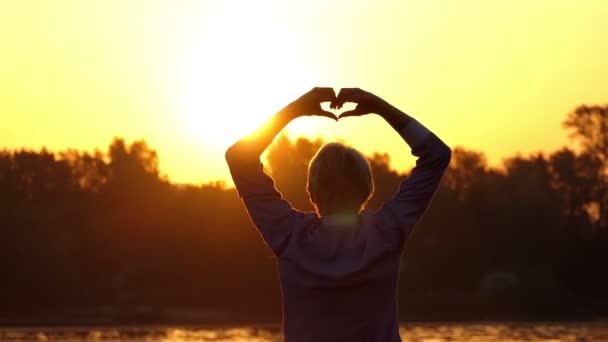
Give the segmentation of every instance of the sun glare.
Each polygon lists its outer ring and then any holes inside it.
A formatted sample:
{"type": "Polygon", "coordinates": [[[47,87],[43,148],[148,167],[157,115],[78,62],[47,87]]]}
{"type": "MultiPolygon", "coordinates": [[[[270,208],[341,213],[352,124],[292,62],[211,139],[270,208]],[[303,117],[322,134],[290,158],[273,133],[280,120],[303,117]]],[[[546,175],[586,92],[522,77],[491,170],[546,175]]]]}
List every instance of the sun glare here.
{"type": "Polygon", "coordinates": [[[237,10],[223,6],[218,1],[216,7],[209,9],[218,13],[207,18],[217,18],[206,23],[200,35],[193,34],[183,45],[181,55],[177,57],[180,69],[175,95],[178,120],[188,138],[200,143],[222,149],[226,148],[240,137],[252,131],[260,125],[270,116],[314,83],[314,74],[310,72],[311,67],[304,63],[306,56],[288,35],[290,30],[272,17],[272,11],[261,12],[257,9],[254,17],[245,2],[237,10]]]}

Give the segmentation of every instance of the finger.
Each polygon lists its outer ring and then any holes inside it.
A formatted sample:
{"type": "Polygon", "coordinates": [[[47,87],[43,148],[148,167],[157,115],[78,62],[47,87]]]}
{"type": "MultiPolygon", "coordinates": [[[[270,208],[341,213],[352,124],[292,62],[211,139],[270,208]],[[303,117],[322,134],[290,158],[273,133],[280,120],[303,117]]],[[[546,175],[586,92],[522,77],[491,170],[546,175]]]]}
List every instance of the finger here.
{"type": "Polygon", "coordinates": [[[335,100],[336,96],[333,88],[329,87],[317,87],[312,90],[315,94],[315,96],[319,102],[331,102],[335,100]]]}
{"type": "Polygon", "coordinates": [[[346,102],[357,102],[358,98],[359,98],[360,90],[359,88],[341,88],[335,100],[333,101],[331,105],[333,109],[337,109],[341,108],[344,104],[346,102]]]}

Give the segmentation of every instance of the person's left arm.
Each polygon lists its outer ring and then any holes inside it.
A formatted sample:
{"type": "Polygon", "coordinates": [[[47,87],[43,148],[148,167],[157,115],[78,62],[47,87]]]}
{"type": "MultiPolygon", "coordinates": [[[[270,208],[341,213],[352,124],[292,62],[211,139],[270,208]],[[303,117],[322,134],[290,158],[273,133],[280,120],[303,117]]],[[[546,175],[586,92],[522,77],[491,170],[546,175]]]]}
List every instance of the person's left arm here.
{"type": "Polygon", "coordinates": [[[273,140],[289,122],[296,118],[303,116],[324,116],[336,120],[338,119],[331,113],[322,109],[319,103],[333,101],[335,95],[332,88],[314,88],[278,112],[263,125],[252,133],[242,138],[229,148],[225,155],[236,188],[246,207],[252,221],[263,237],[265,241],[275,254],[279,255],[290,235],[290,228],[294,226],[300,217],[305,214],[294,209],[289,202],[285,201],[275,187],[272,178],[266,174],[260,161],[260,157],[273,140]]]}

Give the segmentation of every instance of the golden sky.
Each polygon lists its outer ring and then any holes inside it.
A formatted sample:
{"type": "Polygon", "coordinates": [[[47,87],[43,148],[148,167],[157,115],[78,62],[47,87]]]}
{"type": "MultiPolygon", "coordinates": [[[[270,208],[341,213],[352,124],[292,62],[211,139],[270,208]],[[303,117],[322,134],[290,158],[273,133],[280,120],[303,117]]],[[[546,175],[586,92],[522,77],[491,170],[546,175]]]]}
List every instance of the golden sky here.
{"type": "MultiPolygon", "coordinates": [[[[549,152],[569,143],[561,124],[567,113],[580,104],[604,104],[608,102],[608,0],[489,1],[485,0],[306,1],[94,0],[0,0],[0,148],[101,149],[105,150],[115,135],[130,140],[144,138],[160,154],[160,168],[172,181],[198,183],[229,177],[222,155],[228,145],[313,86],[360,87],[378,94],[422,122],[448,143],[486,152],[492,165],[499,165],[503,157],[542,150],[549,152]]],[[[291,135],[321,136],[327,140],[344,139],[365,152],[384,151],[391,153],[396,169],[411,167],[413,160],[397,135],[376,116],[334,122],[328,120],[301,118],[288,127],[291,135]]]]}

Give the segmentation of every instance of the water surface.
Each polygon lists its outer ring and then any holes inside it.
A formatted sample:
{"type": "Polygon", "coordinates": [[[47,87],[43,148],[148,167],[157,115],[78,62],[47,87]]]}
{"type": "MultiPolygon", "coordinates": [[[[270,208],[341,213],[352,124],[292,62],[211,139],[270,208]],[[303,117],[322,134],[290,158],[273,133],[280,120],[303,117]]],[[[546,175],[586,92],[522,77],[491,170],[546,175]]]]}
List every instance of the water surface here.
{"type": "MultiPolygon", "coordinates": [[[[280,327],[276,326],[189,327],[157,327],[132,326],[128,327],[25,327],[0,329],[0,341],[57,341],[61,342],[76,341],[176,342],[210,341],[217,342],[253,342],[282,341],[280,327]]],[[[608,342],[608,322],[579,322],[577,323],[542,323],[460,324],[456,323],[444,324],[437,323],[421,324],[407,324],[401,326],[401,335],[404,341],[415,342],[453,342],[458,341],[481,342],[564,342],[579,341],[608,342]]]]}

